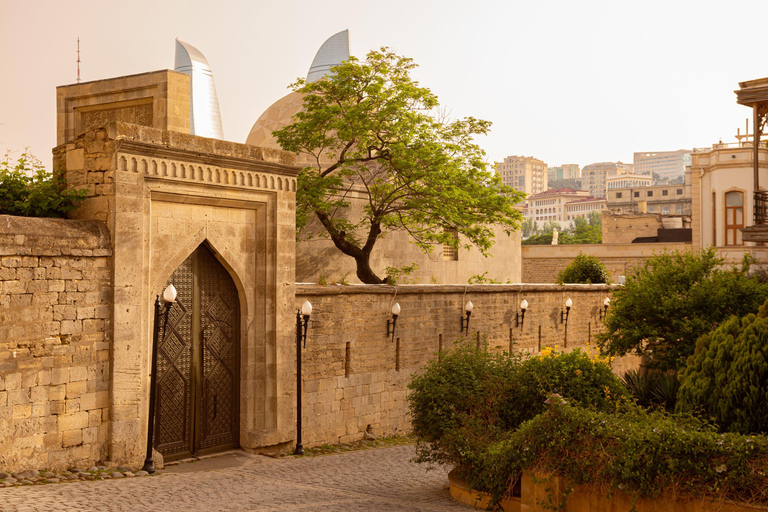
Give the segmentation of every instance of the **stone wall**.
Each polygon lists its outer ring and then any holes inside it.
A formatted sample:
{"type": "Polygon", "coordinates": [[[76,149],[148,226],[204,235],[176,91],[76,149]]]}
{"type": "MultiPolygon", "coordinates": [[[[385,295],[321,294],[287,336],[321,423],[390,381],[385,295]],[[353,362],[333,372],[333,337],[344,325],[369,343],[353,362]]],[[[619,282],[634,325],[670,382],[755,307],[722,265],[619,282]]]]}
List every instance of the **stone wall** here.
{"type": "Polygon", "coordinates": [[[26,469],[64,468],[82,461],[107,460],[106,445],[109,423],[109,374],[110,343],[107,334],[110,321],[111,251],[107,229],[101,222],[0,216],[0,468],[26,469]]]}
{"type": "MultiPolygon", "coordinates": [[[[443,285],[369,286],[365,285],[329,286],[297,285],[296,309],[307,299],[313,304],[313,309],[303,356],[303,437],[306,445],[357,440],[370,424],[376,434],[391,435],[409,430],[406,396],[408,383],[414,373],[421,371],[425,363],[436,357],[439,350],[451,348],[461,335],[459,327],[465,301],[472,301],[474,306],[469,328],[469,340],[491,350],[508,350],[511,342],[519,349],[535,354],[545,347],[590,349],[589,342],[602,327],[598,309],[614,287],[603,285],[481,285],[467,286],[443,285]],[[393,302],[401,304],[394,341],[386,335],[386,322],[393,302]],[[517,326],[516,313],[523,298],[530,302],[523,326],[517,326]],[[574,301],[567,324],[561,323],[561,311],[568,296],[574,301]]],[[[614,371],[619,372],[638,364],[635,357],[614,360],[614,371]]]]}
{"type": "Polygon", "coordinates": [[[619,276],[628,274],[632,267],[642,263],[653,254],[662,252],[666,250],[675,251],[688,251],[693,246],[689,243],[659,244],[623,244],[543,245],[532,245],[522,246],[522,283],[554,283],[559,272],[570,263],[581,253],[597,257],[606,267],[610,273],[614,282],[618,282],[619,276]]]}

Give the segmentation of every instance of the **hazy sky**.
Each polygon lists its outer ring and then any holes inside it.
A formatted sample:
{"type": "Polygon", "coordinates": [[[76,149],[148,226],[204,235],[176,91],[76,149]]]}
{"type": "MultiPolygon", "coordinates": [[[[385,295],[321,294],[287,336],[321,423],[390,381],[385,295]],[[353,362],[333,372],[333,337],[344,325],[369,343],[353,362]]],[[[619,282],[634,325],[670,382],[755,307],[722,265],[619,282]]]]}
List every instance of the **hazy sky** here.
{"type": "Polygon", "coordinates": [[[85,81],[173,68],[175,37],[195,45],[207,58],[213,70],[226,139],[244,143],[253,123],[269,105],[287,93],[287,86],[299,76],[305,76],[318,47],[339,30],[350,29],[352,54],[360,57],[373,48],[387,45],[418,62],[415,78],[434,91],[455,117],[473,116],[493,121],[492,133],[478,141],[493,162],[512,154],[536,156],[550,165],[615,161],[631,162],[635,151],[657,151],[709,146],[720,139],[730,142],[751,111],[734,103],[738,82],[768,76],[764,30],[768,6],[767,0],[715,1],[530,0],[526,1],[440,0],[296,0],[78,1],[0,0],[0,149],[22,150],[26,145],[48,166],[55,141],[55,87],[76,81],[76,38],[81,38],[81,78],[85,81]]]}

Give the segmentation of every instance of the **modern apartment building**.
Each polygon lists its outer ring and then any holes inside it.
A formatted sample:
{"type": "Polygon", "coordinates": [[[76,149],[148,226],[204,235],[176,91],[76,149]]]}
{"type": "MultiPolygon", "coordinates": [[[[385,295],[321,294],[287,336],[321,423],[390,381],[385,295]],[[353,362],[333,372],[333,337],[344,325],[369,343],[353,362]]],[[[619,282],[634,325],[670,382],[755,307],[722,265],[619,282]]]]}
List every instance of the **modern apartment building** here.
{"type": "Polygon", "coordinates": [[[581,176],[581,170],[577,164],[564,164],[562,165],[548,168],[548,180],[551,182],[556,180],[569,179],[579,179],[581,176]]]}
{"type": "Polygon", "coordinates": [[[548,180],[547,165],[542,161],[533,157],[519,156],[507,156],[502,163],[497,164],[496,170],[502,178],[503,183],[513,188],[530,196],[543,192],[547,190],[548,180]]]}
{"type": "Polygon", "coordinates": [[[650,176],[657,175],[658,182],[668,182],[674,179],[683,177],[686,166],[691,166],[691,150],[682,149],[677,151],[655,152],[638,152],[634,153],[633,163],[635,173],[640,174],[646,174],[650,176]]]}
{"type": "Polygon", "coordinates": [[[582,170],[582,187],[589,192],[589,194],[595,197],[606,197],[607,184],[606,183],[606,178],[625,174],[630,174],[634,171],[632,164],[625,164],[621,162],[603,162],[599,163],[595,163],[585,166],[582,170]]]}

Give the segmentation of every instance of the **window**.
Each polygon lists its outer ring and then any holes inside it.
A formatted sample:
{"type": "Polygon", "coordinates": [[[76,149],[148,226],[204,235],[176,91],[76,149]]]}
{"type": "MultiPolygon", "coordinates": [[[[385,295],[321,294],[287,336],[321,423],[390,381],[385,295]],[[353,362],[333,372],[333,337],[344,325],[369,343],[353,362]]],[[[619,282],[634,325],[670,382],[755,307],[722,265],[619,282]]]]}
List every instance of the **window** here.
{"type": "Polygon", "coordinates": [[[733,191],[725,194],[725,246],[739,245],[743,245],[740,228],[744,228],[743,209],[744,196],[743,192],[733,191]]]}
{"type": "Polygon", "coordinates": [[[653,191],[647,191],[647,197],[653,197],[653,191]]]}
{"type": "Polygon", "coordinates": [[[622,193],[621,192],[617,192],[616,194],[616,198],[619,199],[623,198],[622,197],[622,193]]]}
{"type": "MultiPolygon", "coordinates": [[[[458,261],[458,254],[457,245],[455,246],[451,243],[443,243],[443,261],[458,261]]],[[[458,245],[458,231],[454,228],[447,228],[444,230],[447,234],[451,235],[458,245]]]]}
{"type": "Polygon", "coordinates": [[[668,190],[662,190],[662,196],[668,196],[669,192],[668,190]]]}
{"type": "Polygon", "coordinates": [[[682,195],[683,193],[683,189],[676,189],[676,194],[678,195],[682,195]]]}
{"type": "Polygon", "coordinates": [[[667,214],[667,216],[670,212],[670,210],[669,206],[662,206],[662,208],[661,213],[663,214],[667,214]]]}
{"type": "Polygon", "coordinates": [[[638,197],[639,199],[640,195],[640,192],[636,191],[634,193],[634,197],[638,197]]]}
{"type": "Polygon", "coordinates": [[[654,211],[654,207],[652,206],[648,206],[647,208],[647,212],[649,213],[653,213],[654,211]]]}

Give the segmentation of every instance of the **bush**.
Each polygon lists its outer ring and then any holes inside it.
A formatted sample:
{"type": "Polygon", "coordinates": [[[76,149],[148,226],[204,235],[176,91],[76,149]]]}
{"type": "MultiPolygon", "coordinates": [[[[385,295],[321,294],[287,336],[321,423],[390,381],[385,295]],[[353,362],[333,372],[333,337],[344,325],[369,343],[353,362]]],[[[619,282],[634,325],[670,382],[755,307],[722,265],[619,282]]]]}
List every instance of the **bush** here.
{"type": "Polygon", "coordinates": [[[689,366],[681,372],[681,383],[677,411],[698,411],[713,418],[723,431],[743,433],[768,432],[768,300],[759,309],[757,315],[750,314],[740,319],[733,316],[710,334],[699,339],[694,354],[689,359],[689,366]]]}
{"type": "Polygon", "coordinates": [[[39,160],[26,151],[18,158],[15,164],[11,162],[10,154],[6,154],[5,159],[0,162],[0,214],[39,217],[61,217],[77,208],[78,203],[85,199],[88,190],[67,190],[65,180],[61,177],[52,175],[46,171],[39,160]]]}
{"type": "Polygon", "coordinates": [[[696,340],[733,314],[741,316],[754,311],[768,298],[768,285],[749,276],[750,263],[747,259],[740,267],[724,268],[722,259],[711,248],[701,252],[666,252],[649,258],[642,267],[636,268],[628,275],[625,284],[614,291],[605,322],[606,330],[596,336],[604,354],[615,356],[631,352],[648,355],[647,367],[662,370],[676,370],[684,366],[688,357],[694,354],[696,340]]]}
{"type": "MultiPolygon", "coordinates": [[[[710,426],[694,418],[632,408],[620,414],[607,414],[570,406],[555,405],[539,416],[521,426],[516,433],[491,451],[496,454],[492,463],[496,467],[531,469],[559,474],[566,477],[570,484],[597,484],[626,492],[634,497],[657,497],[663,492],[668,495],[686,497],[724,498],[758,504],[768,504],[768,440],[760,435],[752,437],[732,434],[719,434],[710,426]]],[[[500,497],[499,489],[505,488],[501,478],[497,476],[491,490],[500,497]]]]}
{"type": "Polygon", "coordinates": [[[417,461],[422,462],[454,464],[466,475],[473,473],[473,468],[483,464],[488,447],[503,438],[525,421],[530,420],[545,409],[545,401],[551,393],[557,392],[570,402],[601,410],[616,410],[616,403],[628,397],[626,390],[612,373],[606,360],[594,359],[577,349],[568,353],[559,353],[550,349],[543,350],[541,356],[526,358],[518,354],[497,354],[475,349],[470,343],[460,343],[453,350],[445,352],[442,358],[428,363],[423,373],[413,378],[409,386],[409,403],[413,433],[417,439],[417,461]]]}
{"type": "Polygon", "coordinates": [[[674,411],[680,383],[675,373],[667,374],[654,371],[642,372],[635,370],[628,370],[622,377],[622,382],[632,395],[638,405],[648,408],[653,408],[662,407],[670,412],[674,411]]]}
{"type": "Polygon", "coordinates": [[[610,275],[603,263],[598,260],[595,256],[580,254],[559,273],[556,280],[556,284],[573,283],[582,283],[586,284],[595,283],[610,283],[610,275]]]}

